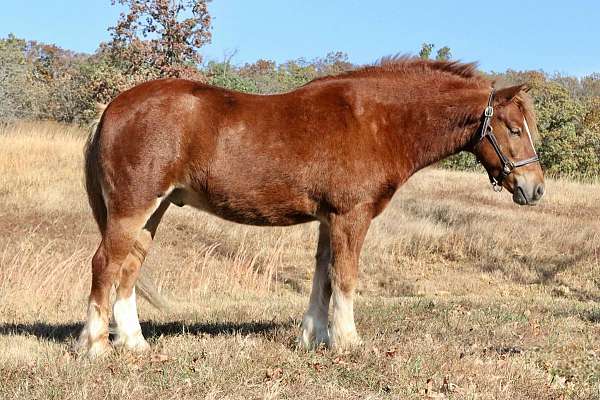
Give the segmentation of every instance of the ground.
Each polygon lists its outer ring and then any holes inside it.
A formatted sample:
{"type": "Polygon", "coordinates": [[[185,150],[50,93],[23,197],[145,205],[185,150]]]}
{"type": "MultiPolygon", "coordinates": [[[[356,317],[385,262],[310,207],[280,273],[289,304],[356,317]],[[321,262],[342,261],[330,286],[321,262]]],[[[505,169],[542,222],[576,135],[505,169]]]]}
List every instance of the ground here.
{"type": "Polygon", "coordinates": [[[444,398],[463,399],[525,399],[600,398],[600,284],[599,247],[600,185],[547,179],[547,195],[539,207],[514,206],[508,193],[493,193],[483,173],[454,172],[431,168],[417,174],[398,192],[388,209],[375,221],[367,237],[361,259],[359,293],[357,297],[357,325],[365,346],[343,353],[321,349],[310,353],[296,347],[295,340],[308,299],[317,232],[315,223],[288,228],[254,228],[229,223],[190,209],[173,207],[167,213],[144,268],[174,305],[170,312],[160,312],[139,300],[143,330],[153,349],[141,355],[117,352],[93,362],[72,353],[72,345],[82,325],[91,278],[90,260],[100,238],[86,202],[82,181],[82,149],[86,134],[77,128],[40,123],[5,127],[0,131],[0,398],[37,399],[287,398],[398,399],[444,398]]]}

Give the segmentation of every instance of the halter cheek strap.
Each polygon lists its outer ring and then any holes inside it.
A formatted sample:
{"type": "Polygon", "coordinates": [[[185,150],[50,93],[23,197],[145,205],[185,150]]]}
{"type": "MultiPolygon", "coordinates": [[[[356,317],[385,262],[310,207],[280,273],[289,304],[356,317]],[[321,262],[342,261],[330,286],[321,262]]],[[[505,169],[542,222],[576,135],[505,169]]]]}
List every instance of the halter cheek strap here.
{"type": "Polygon", "coordinates": [[[494,114],[493,102],[495,93],[493,88],[489,97],[487,106],[484,112],[484,118],[477,143],[481,142],[486,137],[499,157],[501,164],[501,171],[498,176],[489,175],[490,181],[495,191],[501,191],[503,182],[515,169],[532,163],[539,162],[539,158],[533,146],[533,142],[530,131],[525,118],[524,119],[524,126],[527,132],[535,156],[523,160],[515,161],[511,161],[503,152],[496,138],[491,125],[491,120],[494,114]]]}

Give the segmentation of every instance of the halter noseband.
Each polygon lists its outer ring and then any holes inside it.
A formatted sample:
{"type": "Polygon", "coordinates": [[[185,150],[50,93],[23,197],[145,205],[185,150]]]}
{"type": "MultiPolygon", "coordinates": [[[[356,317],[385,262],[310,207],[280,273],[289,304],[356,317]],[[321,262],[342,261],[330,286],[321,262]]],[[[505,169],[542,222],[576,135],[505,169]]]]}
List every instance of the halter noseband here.
{"type": "MultiPolygon", "coordinates": [[[[500,146],[497,141],[491,125],[491,120],[494,113],[493,102],[495,93],[495,89],[492,89],[489,97],[487,106],[484,112],[484,120],[478,137],[475,144],[479,143],[485,138],[487,138],[494,149],[500,160],[502,165],[501,171],[498,176],[493,176],[488,173],[490,181],[495,191],[502,191],[502,183],[515,169],[532,163],[539,162],[539,158],[537,154],[530,158],[514,162],[508,159],[502,151],[500,146]]],[[[535,154],[535,149],[533,149],[533,141],[532,143],[532,148],[535,154]]]]}

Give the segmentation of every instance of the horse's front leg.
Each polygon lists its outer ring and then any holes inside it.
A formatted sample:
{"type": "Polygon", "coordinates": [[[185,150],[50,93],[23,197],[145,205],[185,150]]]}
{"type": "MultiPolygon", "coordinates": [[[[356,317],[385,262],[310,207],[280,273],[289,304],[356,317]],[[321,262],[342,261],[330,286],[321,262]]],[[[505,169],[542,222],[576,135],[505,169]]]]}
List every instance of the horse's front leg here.
{"type": "Polygon", "coordinates": [[[333,305],[330,335],[331,346],[338,349],[346,348],[361,344],[360,338],[356,330],[353,308],[353,297],[357,282],[359,257],[363,242],[373,215],[370,207],[365,205],[357,207],[350,212],[341,215],[335,214],[330,216],[331,261],[330,274],[332,289],[332,299],[333,305]]]}
{"type": "Polygon", "coordinates": [[[304,316],[302,323],[301,332],[298,343],[307,349],[317,348],[320,344],[329,345],[328,321],[329,307],[332,290],[329,272],[329,268],[331,256],[330,247],[330,237],[328,223],[322,221],[319,227],[319,236],[316,254],[316,264],[309,304],[308,309],[304,316]]]}

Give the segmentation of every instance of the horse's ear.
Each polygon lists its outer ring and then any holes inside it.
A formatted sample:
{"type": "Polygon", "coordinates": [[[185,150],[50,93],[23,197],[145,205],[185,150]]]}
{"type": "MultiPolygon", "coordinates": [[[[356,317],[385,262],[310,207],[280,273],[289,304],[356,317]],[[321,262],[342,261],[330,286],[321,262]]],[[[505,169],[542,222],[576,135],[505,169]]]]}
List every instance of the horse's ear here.
{"type": "Polygon", "coordinates": [[[528,91],[529,89],[527,85],[523,84],[522,85],[518,85],[504,88],[497,91],[495,97],[495,104],[502,104],[510,101],[522,91],[528,91]]]}

